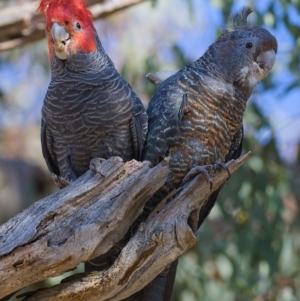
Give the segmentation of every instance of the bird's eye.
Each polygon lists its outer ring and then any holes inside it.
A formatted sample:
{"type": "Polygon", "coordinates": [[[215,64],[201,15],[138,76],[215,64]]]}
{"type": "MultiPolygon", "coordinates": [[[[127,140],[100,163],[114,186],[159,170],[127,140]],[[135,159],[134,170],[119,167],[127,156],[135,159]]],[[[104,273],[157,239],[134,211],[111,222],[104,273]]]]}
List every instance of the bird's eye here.
{"type": "Polygon", "coordinates": [[[77,22],[76,25],[77,29],[81,29],[81,27],[80,23],[77,22]]]}
{"type": "Polygon", "coordinates": [[[251,49],[253,46],[254,45],[250,42],[249,42],[247,43],[246,44],[246,48],[251,49]]]}

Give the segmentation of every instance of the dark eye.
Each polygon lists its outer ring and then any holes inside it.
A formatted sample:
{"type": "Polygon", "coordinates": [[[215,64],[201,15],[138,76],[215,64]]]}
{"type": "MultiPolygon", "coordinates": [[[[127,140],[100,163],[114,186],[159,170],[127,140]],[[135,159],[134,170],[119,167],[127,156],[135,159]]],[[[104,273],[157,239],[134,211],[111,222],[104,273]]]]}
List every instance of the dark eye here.
{"type": "Polygon", "coordinates": [[[81,29],[81,27],[80,23],[77,22],[76,25],[77,29],[81,29]]]}
{"type": "Polygon", "coordinates": [[[250,42],[249,42],[247,43],[246,44],[246,48],[251,49],[253,46],[254,45],[250,42]]]}

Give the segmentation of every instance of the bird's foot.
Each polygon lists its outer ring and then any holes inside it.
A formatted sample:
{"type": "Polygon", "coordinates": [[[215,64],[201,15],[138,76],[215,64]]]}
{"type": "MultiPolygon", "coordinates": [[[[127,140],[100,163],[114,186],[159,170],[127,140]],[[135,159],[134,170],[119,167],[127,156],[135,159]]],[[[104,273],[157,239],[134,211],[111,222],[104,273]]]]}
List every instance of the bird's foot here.
{"type": "Polygon", "coordinates": [[[102,163],[106,161],[106,159],[100,158],[95,158],[90,161],[90,170],[91,170],[96,173],[100,174],[101,176],[105,177],[105,173],[101,166],[102,163]]]}
{"type": "Polygon", "coordinates": [[[215,171],[223,169],[227,171],[228,175],[231,176],[230,172],[228,168],[227,164],[221,162],[217,162],[219,163],[209,164],[210,165],[197,166],[191,169],[184,178],[182,182],[182,185],[188,182],[192,179],[197,175],[199,174],[203,174],[208,184],[209,182],[210,186],[210,188],[211,190],[213,185],[212,180],[208,172],[209,170],[213,170],[215,173],[215,171]]]}
{"type": "Polygon", "coordinates": [[[208,183],[210,184],[210,188],[212,188],[212,180],[208,172],[208,170],[210,170],[212,169],[212,165],[206,165],[202,166],[197,166],[191,169],[187,174],[182,181],[182,185],[188,182],[192,179],[197,175],[199,174],[203,174],[207,182],[208,183]]]}
{"type": "Polygon", "coordinates": [[[231,176],[230,169],[229,171],[228,164],[229,162],[226,163],[220,162],[212,165],[216,166],[215,167],[215,171],[218,170],[224,169],[228,174],[229,178],[231,176]]]}
{"type": "Polygon", "coordinates": [[[57,187],[61,189],[69,185],[71,183],[68,180],[64,178],[53,173],[51,173],[52,178],[57,186],[57,187]]]}

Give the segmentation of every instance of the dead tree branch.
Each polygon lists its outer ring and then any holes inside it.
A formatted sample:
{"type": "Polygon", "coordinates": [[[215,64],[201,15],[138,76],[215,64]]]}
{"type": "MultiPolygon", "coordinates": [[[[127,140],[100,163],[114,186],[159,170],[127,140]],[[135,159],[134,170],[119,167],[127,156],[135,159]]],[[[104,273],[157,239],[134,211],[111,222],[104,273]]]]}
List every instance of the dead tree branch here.
{"type": "MultiPolygon", "coordinates": [[[[10,6],[0,10],[0,51],[6,51],[41,39],[45,37],[45,16],[36,13],[39,1],[33,1],[28,3],[24,3],[17,6],[10,6]]],[[[94,19],[104,18],[118,11],[146,1],[148,0],[87,0],[88,8],[92,11],[94,19]]]]}
{"type": "Polygon", "coordinates": [[[124,164],[120,158],[114,157],[101,164],[94,158],[92,167],[100,172],[89,171],[69,186],[37,202],[4,224],[0,228],[0,298],[5,296],[28,285],[55,275],[59,275],[68,270],[74,269],[79,263],[95,257],[106,252],[125,235],[132,223],[140,214],[147,199],[151,197],[156,190],[162,186],[168,173],[168,168],[166,161],[150,170],[149,162],[138,162],[134,160],[124,164]]]}
{"type": "MultiPolygon", "coordinates": [[[[101,167],[101,173],[106,174],[105,179],[89,172],[69,187],[39,202],[6,224],[0,231],[0,239],[5,240],[2,245],[6,255],[0,258],[3,283],[0,283],[0,292],[4,295],[25,285],[22,277],[26,277],[26,285],[53,275],[57,275],[73,267],[81,261],[105,253],[113,243],[118,241],[125,233],[143,206],[145,201],[163,182],[167,173],[167,168],[164,163],[150,170],[146,163],[129,162],[122,166],[122,162],[108,160],[101,167]],[[39,217],[41,210],[45,210],[42,221],[39,217]],[[14,238],[21,236],[20,241],[14,243],[14,238]],[[29,269],[34,269],[28,277],[29,269]],[[91,216],[97,206],[97,212],[91,216]],[[69,218],[68,213],[74,211],[69,218]],[[25,223],[28,231],[24,231],[25,223]],[[13,229],[16,224],[18,231],[13,229]],[[115,203],[116,196],[119,201],[115,203]],[[50,260],[44,259],[51,256],[50,260]],[[81,248],[75,246],[79,244],[81,248]]],[[[41,291],[25,298],[29,301],[80,300],[98,301],[105,300],[120,300],[140,290],[176,259],[196,243],[196,228],[190,221],[190,217],[204,205],[207,198],[227,180],[228,174],[225,169],[212,174],[213,186],[211,190],[203,175],[198,176],[178,190],[179,194],[157,214],[153,214],[151,219],[140,225],[137,232],[123,249],[119,257],[111,268],[104,272],[94,272],[41,291]]],[[[239,159],[228,164],[229,172],[233,173],[248,159],[249,153],[239,159]]]]}

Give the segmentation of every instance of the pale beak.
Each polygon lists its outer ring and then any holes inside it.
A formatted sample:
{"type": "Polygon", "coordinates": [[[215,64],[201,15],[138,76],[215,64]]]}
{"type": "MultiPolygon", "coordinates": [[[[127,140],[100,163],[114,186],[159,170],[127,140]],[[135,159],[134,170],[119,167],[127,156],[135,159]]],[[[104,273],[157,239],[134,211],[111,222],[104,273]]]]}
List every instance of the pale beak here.
{"type": "Polygon", "coordinates": [[[256,61],[260,68],[264,70],[264,74],[266,75],[272,68],[274,66],[276,55],[275,51],[273,49],[268,51],[267,51],[258,56],[256,61]]]}
{"type": "Polygon", "coordinates": [[[69,34],[63,26],[61,26],[57,23],[53,23],[52,27],[51,28],[51,32],[54,44],[54,49],[56,54],[58,58],[62,60],[66,60],[68,58],[69,54],[68,45],[70,41],[70,36],[69,34]]]}

